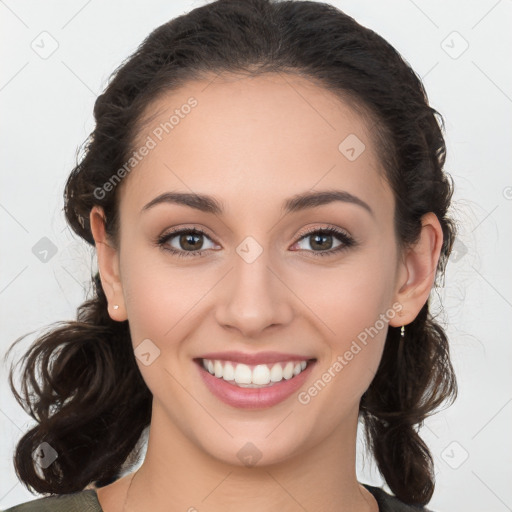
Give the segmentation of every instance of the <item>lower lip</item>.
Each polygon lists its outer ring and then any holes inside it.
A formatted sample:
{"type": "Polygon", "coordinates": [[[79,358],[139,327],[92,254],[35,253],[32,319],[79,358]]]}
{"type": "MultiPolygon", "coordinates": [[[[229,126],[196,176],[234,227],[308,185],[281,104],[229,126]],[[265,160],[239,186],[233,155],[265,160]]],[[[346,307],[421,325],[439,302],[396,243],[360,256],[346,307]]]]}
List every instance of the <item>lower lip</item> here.
{"type": "Polygon", "coordinates": [[[309,361],[305,370],[288,380],[285,379],[269,387],[255,388],[243,388],[229,383],[223,379],[216,377],[203,368],[202,361],[198,361],[197,364],[201,377],[212,394],[218,398],[223,402],[233,407],[250,409],[271,407],[283,401],[299,389],[304,383],[310,374],[316,361],[309,361]]]}

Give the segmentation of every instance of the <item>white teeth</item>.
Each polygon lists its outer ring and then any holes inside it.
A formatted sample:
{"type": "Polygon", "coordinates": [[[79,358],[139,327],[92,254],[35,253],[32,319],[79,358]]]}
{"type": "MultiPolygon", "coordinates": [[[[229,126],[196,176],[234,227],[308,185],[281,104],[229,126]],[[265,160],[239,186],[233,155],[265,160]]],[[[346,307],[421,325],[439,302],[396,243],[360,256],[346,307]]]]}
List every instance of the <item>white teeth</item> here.
{"type": "Polygon", "coordinates": [[[288,380],[293,376],[294,365],[292,362],[288,362],[285,367],[283,371],[283,377],[288,380]]]}
{"type": "Polygon", "coordinates": [[[276,363],[272,367],[270,373],[270,378],[272,382],[278,382],[282,380],[283,378],[283,373],[281,365],[276,363]]]}
{"type": "Polygon", "coordinates": [[[234,379],[237,384],[251,384],[251,370],[248,365],[243,364],[239,364],[236,366],[234,379]]]}
{"type": "Polygon", "coordinates": [[[260,385],[264,385],[270,383],[270,372],[269,368],[265,365],[257,365],[254,369],[252,373],[252,383],[260,385]]]}
{"type": "MultiPolygon", "coordinates": [[[[226,362],[223,367],[223,374],[220,376],[222,377],[226,380],[234,381],[235,379],[235,370],[233,366],[230,362],[226,362]]],[[[222,368],[222,363],[221,366],[222,368]]]]}
{"type": "Polygon", "coordinates": [[[262,364],[251,367],[245,364],[226,361],[202,359],[203,366],[209,373],[240,387],[267,387],[283,380],[288,380],[302,372],[308,366],[306,361],[279,363],[275,363],[271,365],[262,364]]]}
{"type": "Polygon", "coordinates": [[[216,377],[222,377],[223,371],[221,362],[216,360],[214,363],[214,373],[216,377]]]}

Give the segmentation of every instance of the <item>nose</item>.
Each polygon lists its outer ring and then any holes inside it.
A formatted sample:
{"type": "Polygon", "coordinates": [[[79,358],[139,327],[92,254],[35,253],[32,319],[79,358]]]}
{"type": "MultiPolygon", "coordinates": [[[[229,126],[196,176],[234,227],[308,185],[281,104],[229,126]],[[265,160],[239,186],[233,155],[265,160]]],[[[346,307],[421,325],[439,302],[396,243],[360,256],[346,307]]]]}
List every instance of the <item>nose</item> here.
{"type": "Polygon", "coordinates": [[[293,307],[291,301],[293,294],[286,285],[282,276],[272,268],[267,257],[267,252],[263,251],[261,255],[250,263],[237,255],[234,258],[234,266],[225,278],[218,296],[218,302],[215,314],[217,322],[224,328],[237,329],[244,338],[256,338],[266,329],[270,327],[283,326],[289,323],[293,316],[293,307]]]}

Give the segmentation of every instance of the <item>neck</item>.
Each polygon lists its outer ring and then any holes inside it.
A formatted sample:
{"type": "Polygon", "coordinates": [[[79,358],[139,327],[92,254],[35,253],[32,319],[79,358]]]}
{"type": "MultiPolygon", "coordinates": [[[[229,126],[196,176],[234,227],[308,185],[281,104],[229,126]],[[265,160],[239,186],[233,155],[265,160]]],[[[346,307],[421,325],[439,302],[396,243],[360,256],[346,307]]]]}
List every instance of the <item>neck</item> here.
{"type": "Polygon", "coordinates": [[[207,510],[211,512],[243,510],[247,512],[294,512],[300,509],[345,512],[369,512],[378,509],[372,495],[357,482],[355,470],[355,452],[357,429],[357,410],[355,420],[336,430],[319,444],[300,451],[285,460],[265,465],[258,463],[254,466],[232,465],[212,457],[191,440],[181,433],[154,400],[153,413],[145,459],[139,470],[130,476],[129,488],[121,500],[125,505],[121,512],[137,512],[143,510],[162,512],[207,510]]]}

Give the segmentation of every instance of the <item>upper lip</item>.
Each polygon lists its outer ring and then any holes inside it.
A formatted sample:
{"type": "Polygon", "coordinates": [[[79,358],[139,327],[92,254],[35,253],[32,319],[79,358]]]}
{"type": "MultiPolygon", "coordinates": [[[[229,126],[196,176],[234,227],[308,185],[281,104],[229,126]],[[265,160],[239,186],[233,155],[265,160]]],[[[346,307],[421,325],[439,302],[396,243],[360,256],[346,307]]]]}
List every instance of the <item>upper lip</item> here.
{"type": "Polygon", "coordinates": [[[253,365],[292,361],[306,361],[314,358],[297,354],[288,353],[284,353],[269,351],[252,354],[239,351],[227,351],[225,352],[214,352],[202,355],[198,359],[220,360],[231,361],[241,363],[248,365],[253,365]]]}

